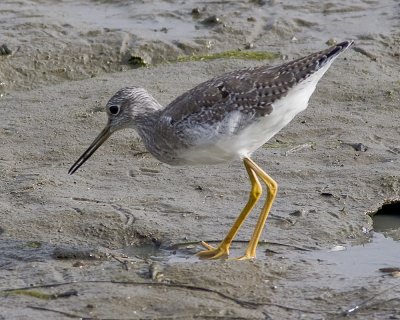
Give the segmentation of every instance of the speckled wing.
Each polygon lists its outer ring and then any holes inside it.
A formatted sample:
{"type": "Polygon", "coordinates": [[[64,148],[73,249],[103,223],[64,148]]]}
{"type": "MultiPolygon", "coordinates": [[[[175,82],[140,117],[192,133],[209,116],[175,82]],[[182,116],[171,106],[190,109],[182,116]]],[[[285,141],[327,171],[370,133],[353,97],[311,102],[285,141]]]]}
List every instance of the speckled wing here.
{"type": "Polygon", "coordinates": [[[164,118],[169,120],[169,125],[179,126],[186,122],[192,127],[197,124],[202,125],[219,122],[233,111],[239,111],[243,116],[244,121],[256,117],[267,116],[273,112],[273,103],[285,96],[289,90],[321,68],[345,49],[351,45],[352,41],[346,41],[322,51],[307,56],[275,67],[265,66],[244,69],[227,73],[207,81],[199,85],[175,99],[163,111],[164,118]]]}

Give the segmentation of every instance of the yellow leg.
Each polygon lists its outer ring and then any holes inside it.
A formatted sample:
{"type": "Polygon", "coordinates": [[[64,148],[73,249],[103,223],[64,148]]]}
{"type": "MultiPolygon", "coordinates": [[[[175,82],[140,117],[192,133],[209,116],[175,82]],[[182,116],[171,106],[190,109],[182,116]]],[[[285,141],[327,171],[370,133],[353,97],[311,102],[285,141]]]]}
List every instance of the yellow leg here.
{"type": "Polygon", "coordinates": [[[215,259],[228,256],[231,243],[244,221],[250,213],[261,196],[262,192],[262,188],[260,183],[255,172],[252,168],[252,160],[245,158],[244,161],[244,165],[248,173],[251,184],[251,189],[248,202],[236,220],[228,233],[222,242],[216,248],[204,242],[201,243],[207,250],[202,251],[197,254],[200,258],[205,259],[215,259]]]}
{"type": "Polygon", "coordinates": [[[241,260],[252,259],[256,257],[256,248],[260,238],[263,229],[267,218],[273,203],[277,193],[278,186],[276,182],[256,164],[252,160],[248,159],[248,163],[250,167],[261,179],[266,185],[268,189],[267,194],[267,198],[265,203],[263,207],[252,236],[250,240],[244,256],[237,259],[241,260]]]}

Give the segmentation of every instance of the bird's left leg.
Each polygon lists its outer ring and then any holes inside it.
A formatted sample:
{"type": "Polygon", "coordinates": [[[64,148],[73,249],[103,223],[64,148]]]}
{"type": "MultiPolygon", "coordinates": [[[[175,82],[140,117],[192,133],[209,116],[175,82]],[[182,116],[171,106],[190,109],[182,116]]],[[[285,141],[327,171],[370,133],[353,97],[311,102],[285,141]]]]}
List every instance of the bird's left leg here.
{"type": "Polygon", "coordinates": [[[252,161],[246,157],[243,161],[251,183],[251,189],[248,202],[236,220],[228,233],[222,242],[217,247],[213,247],[205,242],[200,243],[207,249],[200,252],[196,254],[202,259],[216,259],[228,256],[231,243],[238,231],[244,221],[250,213],[261,196],[262,194],[262,188],[258,178],[255,172],[250,165],[252,161]]]}
{"type": "Polygon", "coordinates": [[[278,188],[278,184],[263,170],[255,163],[252,160],[248,159],[250,168],[254,171],[267,186],[267,198],[265,203],[262,209],[254,231],[244,255],[236,259],[241,260],[254,259],[256,256],[256,248],[260,238],[262,231],[264,227],[269,213],[276,196],[278,188]]]}

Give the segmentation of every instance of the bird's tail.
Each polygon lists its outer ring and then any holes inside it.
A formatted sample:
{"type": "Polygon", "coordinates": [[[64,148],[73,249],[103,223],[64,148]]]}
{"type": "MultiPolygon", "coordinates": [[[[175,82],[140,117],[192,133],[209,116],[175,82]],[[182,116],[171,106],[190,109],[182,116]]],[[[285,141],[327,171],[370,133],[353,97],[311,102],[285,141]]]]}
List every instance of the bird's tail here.
{"type": "Polygon", "coordinates": [[[338,56],[341,53],[354,44],[354,40],[349,40],[351,41],[345,41],[338,44],[327,49],[314,54],[317,58],[316,60],[316,64],[318,65],[317,69],[321,68],[327,63],[338,56]]]}
{"type": "Polygon", "coordinates": [[[285,77],[289,79],[288,81],[292,79],[294,80],[293,84],[301,82],[317,72],[317,71],[321,70],[318,80],[328,68],[333,61],[340,54],[352,45],[355,41],[351,40],[349,41],[345,41],[338,44],[329,48],[309,55],[305,57],[294,60],[287,63],[278,67],[283,78],[285,77]]]}

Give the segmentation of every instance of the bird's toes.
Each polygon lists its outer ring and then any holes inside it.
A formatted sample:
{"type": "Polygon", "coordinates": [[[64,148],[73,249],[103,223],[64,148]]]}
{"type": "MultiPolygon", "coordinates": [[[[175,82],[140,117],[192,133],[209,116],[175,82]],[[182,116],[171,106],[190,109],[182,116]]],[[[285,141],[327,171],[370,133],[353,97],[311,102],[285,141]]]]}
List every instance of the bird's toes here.
{"type": "Polygon", "coordinates": [[[202,240],[200,244],[205,248],[208,250],[214,250],[217,248],[213,246],[212,246],[207,243],[203,241],[202,240]]]}
{"type": "Polygon", "coordinates": [[[257,257],[254,255],[246,254],[240,257],[229,258],[229,260],[236,260],[240,261],[251,260],[255,259],[257,257]]]}
{"type": "Polygon", "coordinates": [[[197,253],[197,256],[201,259],[208,259],[212,260],[213,259],[226,258],[228,255],[228,253],[223,251],[217,250],[205,250],[197,253]]]}
{"type": "Polygon", "coordinates": [[[226,246],[222,246],[214,247],[210,245],[205,242],[201,242],[201,245],[207,249],[197,253],[197,256],[201,259],[216,259],[223,258],[229,256],[229,250],[226,246]]]}

